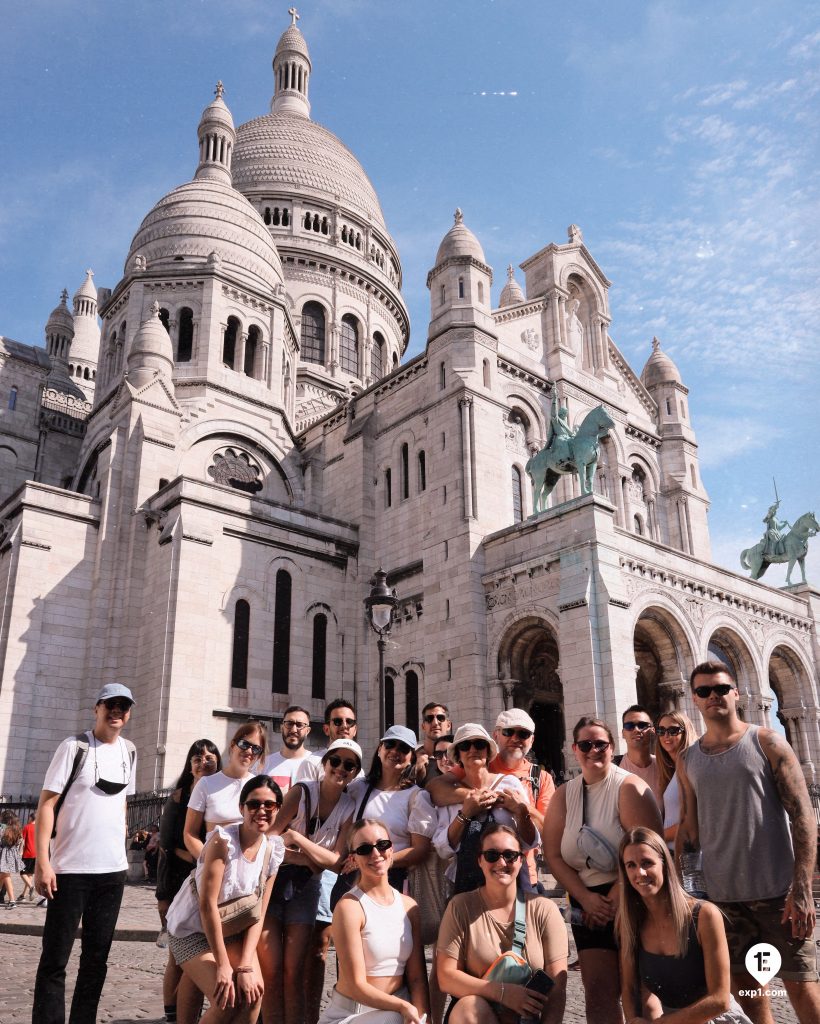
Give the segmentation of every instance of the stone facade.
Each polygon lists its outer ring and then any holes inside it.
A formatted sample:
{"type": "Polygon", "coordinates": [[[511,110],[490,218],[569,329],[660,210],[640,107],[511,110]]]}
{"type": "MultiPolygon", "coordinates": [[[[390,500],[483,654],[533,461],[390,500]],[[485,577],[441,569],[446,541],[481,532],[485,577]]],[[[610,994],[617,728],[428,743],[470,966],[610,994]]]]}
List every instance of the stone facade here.
{"type": "Polygon", "coordinates": [[[419,708],[430,699],[446,700],[456,721],[490,721],[508,703],[528,707],[538,724],[536,751],[558,771],[571,768],[566,732],[581,713],[601,714],[616,727],[622,710],[638,698],[654,712],[678,705],[697,719],[685,683],[693,665],[711,655],[727,660],[738,676],[747,721],[770,722],[774,700],[808,778],[820,762],[817,629],[820,594],[803,585],[780,591],[711,565],[705,493],[684,382],[656,339],[642,374],[632,370],[609,334],[608,282],[576,227],[522,262],[523,287],[511,267],[497,307],[492,301],[493,271],[459,210],[427,275],[432,307],[425,350],[402,364],[410,331],[401,290],[401,265],[372,185],[350,151],[309,117],[310,58],[301,32],[292,25],[276,47],[273,112],[236,129],[219,86],[198,127],[199,161],[194,179],[161,198],[139,227],[116,288],[96,290],[88,273],[69,314],[64,302],[47,321],[48,352],[7,341],[0,348],[0,659],[0,791],[35,792],[57,740],[85,724],[100,683],[120,679],[132,688],[139,704],[129,731],[140,750],[138,789],[159,788],[175,779],[191,740],[207,735],[221,744],[250,713],[276,724],[289,703],[302,704],[318,720],[327,699],[343,694],[355,702],[366,749],[378,738],[378,658],[363,606],[374,571],[383,566],[400,602],[386,654],[389,716],[417,730],[419,708]],[[543,513],[534,515],[526,462],[547,442],[554,399],[575,429],[602,404],[615,425],[602,447],[592,494],[582,495],[575,477],[562,476],[543,513]]]}

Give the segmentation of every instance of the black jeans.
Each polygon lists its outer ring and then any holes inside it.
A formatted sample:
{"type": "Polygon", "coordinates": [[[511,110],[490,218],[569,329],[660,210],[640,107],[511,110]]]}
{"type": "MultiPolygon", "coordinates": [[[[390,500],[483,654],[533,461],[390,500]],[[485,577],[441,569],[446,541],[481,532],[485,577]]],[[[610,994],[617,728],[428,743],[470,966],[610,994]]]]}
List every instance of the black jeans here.
{"type": "Polygon", "coordinates": [[[72,1001],[69,1024],[95,1024],[99,1002],[107,971],[107,961],[120,908],[127,873],[123,871],[101,874],[61,874],[57,876],[57,893],[48,905],[43,935],[42,951],[36,977],[32,1015],[32,1024],[65,1024],[65,981],[66,969],[80,921],[82,921],[81,953],[76,985],[72,1001]]]}

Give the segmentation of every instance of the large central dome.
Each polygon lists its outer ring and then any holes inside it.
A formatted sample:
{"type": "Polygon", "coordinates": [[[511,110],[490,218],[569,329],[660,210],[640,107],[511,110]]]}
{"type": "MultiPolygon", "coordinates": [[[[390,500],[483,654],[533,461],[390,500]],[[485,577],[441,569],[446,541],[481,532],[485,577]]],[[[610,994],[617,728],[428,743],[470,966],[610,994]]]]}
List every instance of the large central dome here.
{"type": "Polygon", "coordinates": [[[324,197],[330,205],[340,205],[369,219],[382,230],[386,230],[383,214],[375,189],[355,156],[332,132],[306,117],[296,113],[276,112],[255,119],[239,127],[232,163],[233,186],[245,195],[260,190],[324,197]]]}

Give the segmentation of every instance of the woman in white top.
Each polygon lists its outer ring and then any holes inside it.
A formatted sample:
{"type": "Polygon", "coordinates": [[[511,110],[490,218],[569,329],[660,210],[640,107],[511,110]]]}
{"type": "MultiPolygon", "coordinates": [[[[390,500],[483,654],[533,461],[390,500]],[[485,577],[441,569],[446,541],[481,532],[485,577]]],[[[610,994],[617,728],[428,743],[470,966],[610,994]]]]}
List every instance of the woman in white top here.
{"type": "Polygon", "coordinates": [[[262,977],[256,951],[275,874],[284,855],[284,845],[280,837],[270,835],[282,800],[281,790],[269,776],[256,776],[247,781],[239,794],[242,821],[225,827],[217,825],[207,838],[195,871],[195,885],[187,883],[181,888],[168,911],[169,948],[183,971],[209,999],[210,1007],[202,1019],[202,1024],[252,1024],[258,1017],[263,989],[262,977]],[[237,935],[225,938],[219,907],[239,897],[248,896],[262,889],[260,913],[257,920],[237,935]]]}
{"type": "Polygon", "coordinates": [[[184,844],[196,860],[204,847],[200,836],[203,823],[208,834],[216,825],[225,825],[240,821],[242,816],[239,806],[239,796],[243,786],[255,772],[258,765],[264,763],[267,749],[267,733],[264,725],[257,721],[249,721],[237,729],[230,743],[228,753],[221,771],[200,779],[193,788],[189,799],[184,828],[184,844]]]}
{"type": "Polygon", "coordinates": [[[301,1024],[305,1020],[307,987],[305,983],[306,956],[316,921],[321,888],[321,872],[326,869],[337,870],[344,859],[355,803],[345,790],[361,769],[362,752],[358,744],[351,739],[339,739],[332,743],[322,757],[322,779],[297,782],[287,792],[275,829],[282,836],[286,848],[285,861],[280,871],[271,897],[259,952],[265,983],[263,1018],[271,1024],[301,1024]]]}
{"type": "Polygon", "coordinates": [[[573,749],[582,773],[556,790],[548,809],[543,832],[545,857],[555,878],[568,892],[571,904],[580,919],[572,925],[585,993],[586,1019],[601,1024],[621,1024],[618,958],[613,925],[617,904],[617,848],[624,831],[641,825],[658,831],[661,825],[657,803],[646,782],[612,764],[614,738],[607,722],[586,716],[580,719],[573,730],[573,749]]]}
{"type": "Polygon", "coordinates": [[[340,900],[333,914],[333,936],[337,952],[338,980],[329,1003],[320,1017],[319,1024],[419,1024],[422,1016],[429,1013],[428,989],[417,905],[412,899],[399,893],[389,885],[388,876],[393,857],[391,840],[385,827],[378,821],[364,820],[355,823],[350,834],[352,854],[359,872],[359,884],[340,900]]]}
{"type": "Polygon", "coordinates": [[[680,794],[676,772],[676,766],[679,755],[698,739],[693,724],[683,712],[675,711],[662,713],[656,720],[655,729],[657,739],[656,756],[658,767],[658,780],[663,802],[664,828],[663,837],[674,857],[675,840],[680,819],[680,794]]]}

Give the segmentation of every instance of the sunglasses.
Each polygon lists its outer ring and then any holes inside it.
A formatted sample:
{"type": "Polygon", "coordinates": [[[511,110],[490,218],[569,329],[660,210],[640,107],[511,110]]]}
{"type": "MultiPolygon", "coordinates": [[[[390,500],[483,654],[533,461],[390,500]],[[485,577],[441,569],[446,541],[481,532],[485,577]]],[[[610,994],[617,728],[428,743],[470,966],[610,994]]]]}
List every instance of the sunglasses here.
{"type": "Polygon", "coordinates": [[[656,734],[660,737],[667,736],[676,737],[684,733],[684,728],[678,725],[668,726],[669,727],[659,726],[656,729],[656,734]]]}
{"type": "Polygon", "coordinates": [[[718,696],[723,697],[736,688],[732,685],[726,684],[716,684],[714,685],[703,685],[695,687],[693,691],[696,696],[702,699],[708,698],[713,692],[718,696]]]}
{"type": "Polygon", "coordinates": [[[250,751],[254,756],[259,757],[263,752],[263,747],[243,738],[236,742],[236,746],[241,750],[245,752],[250,751]]]}
{"type": "Polygon", "coordinates": [[[423,720],[427,725],[435,721],[442,723],[447,721],[447,715],[440,713],[431,714],[425,715],[423,720]]]}
{"type": "Polygon", "coordinates": [[[490,864],[497,863],[502,857],[507,865],[513,865],[519,858],[523,857],[523,852],[509,849],[502,850],[490,849],[491,850],[481,851],[480,855],[490,864]]]}
{"type": "Polygon", "coordinates": [[[401,741],[393,739],[390,739],[382,741],[382,745],[385,750],[390,751],[396,749],[401,753],[408,754],[412,753],[412,748],[401,741]]]}
{"type": "Polygon", "coordinates": [[[357,725],[357,720],[354,718],[335,717],[330,720],[333,725],[338,728],[344,726],[351,727],[357,725]]]}
{"type": "Polygon", "coordinates": [[[282,729],[285,729],[303,731],[309,729],[309,723],[303,723],[293,720],[284,720],[282,723],[282,729]]]}
{"type": "Polygon", "coordinates": [[[382,839],[372,843],[362,843],[356,848],[352,850],[353,855],[365,857],[370,855],[374,849],[384,855],[388,850],[392,848],[393,844],[390,839],[382,839]]]}
{"type": "Polygon", "coordinates": [[[599,753],[607,749],[610,745],[609,741],[599,740],[592,741],[590,740],[580,740],[575,743],[576,747],[584,753],[588,753],[593,750],[599,753]]]}
{"type": "Polygon", "coordinates": [[[651,728],[651,723],[644,721],[630,721],[623,724],[624,731],[630,731],[637,730],[642,732],[651,728]]]}
{"type": "Polygon", "coordinates": [[[434,751],[433,755],[434,759],[438,760],[446,758],[447,752],[446,750],[442,750],[438,751],[434,751]]]}
{"type": "Polygon", "coordinates": [[[514,736],[519,739],[524,740],[530,739],[533,735],[531,731],[523,728],[518,729],[516,728],[505,728],[501,730],[502,736],[509,738],[514,736]]]}
{"type": "Polygon", "coordinates": [[[483,739],[468,739],[457,744],[456,749],[460,753],[465,752],[471,749],[475,749],[479,751],[488,750],[489,748],[489,742],[483,739]]]}
{"type": "Polygon", "coordinates": [[[275,800],[270,800],[250,799],[245,801],[244,806],[254,813],[263,807],[266,810],[278,809],[281,805],[275,800]]]}
{"type": "Polygon", "coordinates": [[[108,711],[120,710],[123,714],[129,712],[131,708],[131,703],[126,700],[118,698],[112,698],[102,701],[102,702],[108,711]]]}
{"type": "Polygon", "coordinates": [[[352,760],[343,760],[339,755],[329,755],[326,760],[330,764],[332,768],[337,769],[341,766],[348,773],[356,771],[359,769],[359,762],[352,760]]]}

